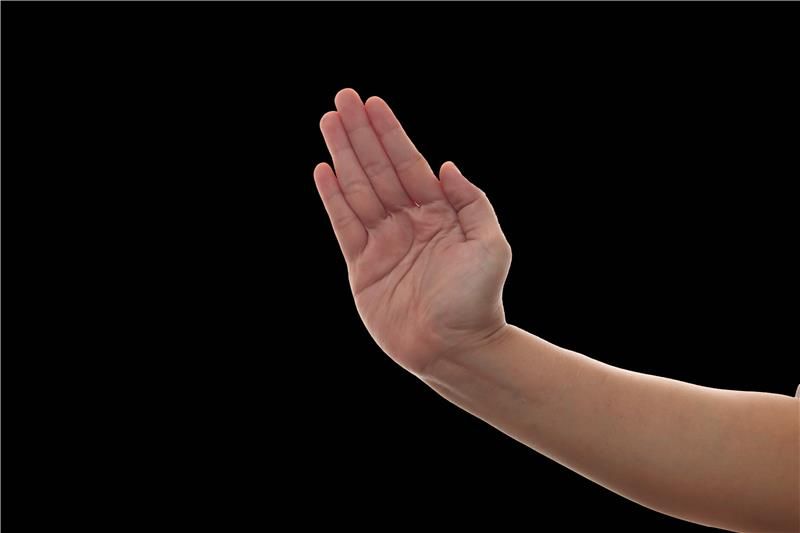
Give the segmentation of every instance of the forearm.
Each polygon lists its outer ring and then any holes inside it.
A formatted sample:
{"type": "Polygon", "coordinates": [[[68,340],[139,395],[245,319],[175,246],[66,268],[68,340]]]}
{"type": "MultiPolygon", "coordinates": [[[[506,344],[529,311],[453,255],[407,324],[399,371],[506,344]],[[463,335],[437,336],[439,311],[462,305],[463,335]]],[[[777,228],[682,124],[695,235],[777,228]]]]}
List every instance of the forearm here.
{"type": "Polygon", "coordinates": [[[481,347],[437,359],[420,377],[446,398],[532,448],[609,489],[656,510],[688,520],[730,529],[753,531],[797,531],[800,526],[800,401],[786,396],[714,389],[618,369],[546,342],[511,325],[481,347]]]}

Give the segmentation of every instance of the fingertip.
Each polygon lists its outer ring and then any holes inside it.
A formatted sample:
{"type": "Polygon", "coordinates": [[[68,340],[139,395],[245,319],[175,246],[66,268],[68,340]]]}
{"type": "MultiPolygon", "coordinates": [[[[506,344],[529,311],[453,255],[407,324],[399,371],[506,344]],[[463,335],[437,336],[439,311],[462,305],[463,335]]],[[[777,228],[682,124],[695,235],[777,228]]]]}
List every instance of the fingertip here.
{"type": "Polygon", "coordinates": [[[323,178],[327,176],[335,176],[334,172],[329,164],[325,162],[319,162],[315,167],[313,173],[316,180],[321,177],[323,178]]]}
{"type": "Polygon", "coordinates": [[[328,164],[324,162],[319,162],[321,163],[316,164],[313,171],[313,174],[315,177],[320,174],[326,171],[326,168],[328,168],[328,164]]]}
{"type": "Polygon", "coordinates": [[[399,123],[390,107],[382,98],[376,96],[372,96],[365,102],[365,108],[370,120],[377,131],[382,132],[388,131],[399,126],[399,123]]]}
{"type": "Polygon", "coordinates": [[[335,175],[332,169],[329,164],[323,162],[316,165],[313,171],[313,177],[315,182],[319,188],[324,188],[326,187],[325,183],[335,179],[335,175]]]}
{"type": "Polygon", "coordinates": [[[320,125],[320,129],[323,129],[333,121],[337,119],[338,115],[337,111],[328,111],[321,117],[319,125],[320,125]]]}
{"type": "Polygon", "coordinates": [[[366,101],[364,105],[368,113],[372,116],[389,116],[393,113],[387,102],[380,97],[376,96],[370,96],[366,101]]]}
{"type": "Polygon", "coordinates": [[[456,165],[451,161],[447,161],[442,164],[440,171],[440,174],[444,172],[448,173],[452,173],[454,172],[460,174],[460,171],[456,165]]]}
{"type": "Polygon", "coordinates": [[[348,103],[356,103],[361,104],[361,98],[359,94],[354,89],[350,88],[344,88],[335,95],[334,99],[337,109],[344,105],[348,103]]]}
{"type": "Polygon", "coordinates": [[[323,199],[330,197],[337,186],[335,174],[329,164],[323,162],[316,165],[313,172],[313,177],[316,187],[323,199]]]}
{"type": "Polygon", "coordinates": [[[370,106],[370,107],[382,105],[383,106],[388,106],[388,104],[381,98],[377,96],[371,96],[365,101],[365,106],[370,106]]]}
{"type": "Polygon", "coordinates": [[[439,176],[440,180],[444,182],[450,181],[452,179],[461,177],[463,179],[463,175],[456,165],[451,161],[447,161],[441,165],[439,176]]]}

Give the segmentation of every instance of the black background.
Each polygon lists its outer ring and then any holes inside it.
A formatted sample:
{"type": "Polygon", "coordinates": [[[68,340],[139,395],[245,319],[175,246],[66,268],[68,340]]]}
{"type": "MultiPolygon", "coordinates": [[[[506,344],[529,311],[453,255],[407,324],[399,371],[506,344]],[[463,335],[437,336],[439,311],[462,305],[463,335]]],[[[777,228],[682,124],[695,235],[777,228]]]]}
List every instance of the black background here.
{"type": "Polygon", "coordinates": [[[191,523],[269,528],[281,515],[297,527],[386,529],[391,526],[488,526],[494,530],[590,527],[700,531],[698,527],[641,508],[527,449],[446,402],[391,362],[372,342],[352,306],[344,265],[310,176],[315,163],[328,159],[317,124],[343,86],[387,99],[434,168],[450,158],[491,198],[515,254],[504,297],[508,321],[561,345],[621,367],[711,386],[792,394],[800,379],[796,349],[796,252],[797,108],[790,23],[797,14],[770,6],[563,5],[165,4],[23,4],[3,2],[3,198],[7,335],[20,348],[5,350],[4,408],[15,413],[6,450],[28,451],[31,459],[4,452],[5,470],[20,471],[20,481],[6,483],[6,499],[76,498],[48,513],[37,507],[24,518],[31,527],[51,518],[100,529],[135,523],[180,527],[191,523]]]}

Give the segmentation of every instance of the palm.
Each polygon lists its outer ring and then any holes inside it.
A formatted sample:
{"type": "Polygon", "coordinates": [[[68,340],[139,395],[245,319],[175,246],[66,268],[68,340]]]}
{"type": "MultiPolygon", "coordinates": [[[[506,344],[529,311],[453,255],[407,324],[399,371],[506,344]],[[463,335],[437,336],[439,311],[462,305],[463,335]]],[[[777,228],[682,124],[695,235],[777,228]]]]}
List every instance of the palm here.
{"type": "Polygon", "coordinates": [[[502,326],[504,322],[500,296],[509,261],[509,251],[487,199],[450,164],[443,167],[441,184],[407,138],[387,106],[380,100],[369,100],[365,108],[354,91],[345,90],[336,97],[338,113],[326,114],[322,122],[322,130],[333,157],[338,179],[326,165],[319,165],[314,175],[348,264],[351,285],[359,313],[376,342],[399,363],[412,370],[420,370],[440,354],[463,343],[475,341],[502,326]]]}
{"type": "Polygon", "coordinates": [[[352,284],[358,309],[367,327],[384,350],[391,354],[403,354],[403,359],[416,363],[468,332],[481,327],[485,317],[481,316],[479,292],[496,292],[497,287],[478,287],[478,292],[470,284],[491,284],[479,267],[490,259],[479,241],[467,241],[451,205],[433,205],[420,208],[412,208],[393,217],[375,230],[375,238],[369,239],[363,253],[354,263],[352,284]]]}

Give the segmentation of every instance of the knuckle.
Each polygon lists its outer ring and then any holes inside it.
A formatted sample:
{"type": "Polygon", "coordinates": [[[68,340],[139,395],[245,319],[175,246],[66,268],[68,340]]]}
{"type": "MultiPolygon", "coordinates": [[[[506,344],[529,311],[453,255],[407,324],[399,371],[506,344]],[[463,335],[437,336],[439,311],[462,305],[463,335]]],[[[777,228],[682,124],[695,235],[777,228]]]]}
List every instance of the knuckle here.
{"type": "Polygon", "coordinates": [[[352,224],[356,220],[353,216],[349,214],[341,214],[333,217],[332,218],[333,223],[336,227],[345,228],[352,224]]]}
{"type": "Polygon", "coordinates": [[[372,177],[377,176],[385,172],[389,169],[389,163],[383,160],[372,160],[366,162],[363,166],[364,171],[367,175],[372,177]]]}
{"type": "Polygon", "coordinates": [[[425,160],[420,152],[415,152],[412,156],[405,160],[401,162],[397,166],[397,171],[400,173],[404,173],[425,162],[425,160]]]}
{"type": "Polygon", "coordinates": [[[495,253],[501,257],[505,258],[510,259],[512,254],[511,246],[510,245],[504,236],[501,233],[491,239],[488,244],[490,249],[495,253]]]}
{"type": "Polygon", "coordinates": [[[360,180],[355,180],[349,182],[343,186],[343,190],[346,196],[358,196],[362,195],[371,194],[372,192],[371,186],[367,182],[360,180]]]}

